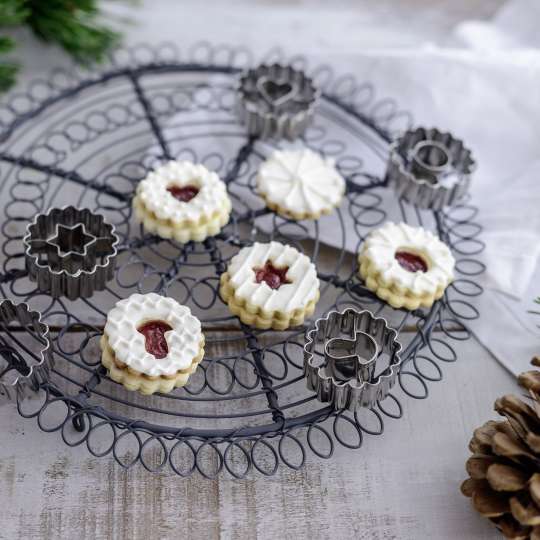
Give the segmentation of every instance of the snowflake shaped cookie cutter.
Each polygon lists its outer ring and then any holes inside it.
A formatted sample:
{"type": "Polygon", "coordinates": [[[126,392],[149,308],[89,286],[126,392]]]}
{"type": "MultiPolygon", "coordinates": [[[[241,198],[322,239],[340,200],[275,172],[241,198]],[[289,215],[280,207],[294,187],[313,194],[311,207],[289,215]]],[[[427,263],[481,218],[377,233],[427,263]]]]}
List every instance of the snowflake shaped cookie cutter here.
{"type": "Polygon", "coordinates": [[[400,355],[402,347],[397,338],[397,332],[389,327],[385,319],[376,317],[370,312],[349,308],[341,312],[334,311],[315,321],[314,327],[307,332],[304,347],[304,373],[308,388],[316,393],[319,401],[332,404],[335,410],[349,409],[353,411],[358,407],[372,407],[387,397],[397,378],[402,361],[400,355]]]}
{"type": "Polygon", "coordinates": [[[61,208],[52,208],[48,213],[38,215],[33,222],[29,224],[23,241],[25,248],[25,260],[30,279],[36,282],[39,289],[48,293],[55,298],[64,296],[71,300],[91,297],[95,291],[103,290],[114,275],[119,240],[115,232],[114,226],[106,222],[102,216],[89,210],[68,206],[61,208]]]}
{"type": "Polygon", "coordinates": [[[0,404],[24,399],[31,396],[38,390],[40,383],[47,380],[54,362],[48,327],[41,319],[41,314],[36,311],[32,311],[26,303],[15,304],[10,300],[2,300],[0,304],[0,404]],[[24,348],[7,337],[10,333],[5,331],[12,324],[24,329],[38,345],[38,350],[33,353],[28,352],[30,338],[25,340],[24,348]],[[22,356],[21,351],[32,355],[35,361],[31,364],[22,356]]]}
{"type": "Polygon", "coordinates": [[[275,63],[271,65],[263,64],[248,70],[241,75],[237,89],[237,109],[241,122],[247,126],[249,134],[267,138],[275,137],[293,140],[303,133],[313,118],[316,105],[320,96],[320,90],[316,88],[312,80],[305,73],[290,66],[275,63]]]}
{"type": "Polygon", "coordinates": [[[477,166],[471,152],[460,139],[456,138],[450,133],[431,128],[418,127],[406,132],[391,145],[386,177],[388,182],[393,186],[399,197],[420,208],[436,210],[457,204],[468,192],[472,175],[477,166]]]}

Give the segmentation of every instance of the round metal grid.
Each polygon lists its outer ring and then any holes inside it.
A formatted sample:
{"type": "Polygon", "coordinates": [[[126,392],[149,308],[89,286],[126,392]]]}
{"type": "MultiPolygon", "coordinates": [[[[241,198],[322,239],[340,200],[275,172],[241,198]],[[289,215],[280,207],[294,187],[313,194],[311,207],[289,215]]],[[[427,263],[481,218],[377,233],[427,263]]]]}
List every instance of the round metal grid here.
{"type": "MultiPolygon", "coordinates": [[[[274,144],[248,137],[234,114],[234,86],[239,70],[256,62],[248,51],[200,44],[183,56],[171,45],[120,50],[104,71],[80,74],[57,71],[46,81],[37,81],[24,93],[12,96],[1,110],[0,192],[5,216],[1,231],[3,262],[0,277],[0,294],[40,310],[51,329],[56,360],[53,376],[41,386],[39,399],[17,403],[23,417],[35,417],[43,431],[58,432],[69,446],[85,445],[94,456],[112,455],[125,468],[139,462],[151,472],[168,467],[185,477],[196,471],[209,478],[223,471],[239,479],[254,469],[267,476],[275,473],[280,463],[297,470],[303,466],[309,450],[322,459],[332,457],[336,443],[352,449],[361,448],[365,436],[382,434],[386,421],[402,417],[402,395],[418,399],[428,397],[428,385],[443,378],[441,365],[457,360],[450,340],[470,337],[463,321],[479,316],[469,299],[483,291],[473,280],[484,268],[474,257],[483,249],[474,206],[463,205],[444,212],[423,212],[394,199],[382,180],[389,143],[395,134],[410,125],[410,118],[390,100],[377,100],[371,84],[359,84],[352,76],[336,77],[327,65],[311,70],[302,58],[285,59],[275,50],[260,61],[288,61],[309,73],[324,92],[314,125],[307,130],[302,142],[322,154],[334,157],[347,182],[346,202],[335,212],[341,245],[330,259],[320,251],[323,223],[293,222],[272,214],[255,194],[256,169],[274,144]],[[255,330],[245,326],[229,313],[218,294],[219,276],[238,249],[256,240],[274,239],[295,245],[315,260],[323,286],[316,316],[349,306],[369,309],[377,316],[384,316],[399,333],[405,345],[399,383],[392,395],[373,409],[338,413],[316,401],[302,378],[302,350],[305,327],[282,333],[255,330]],[[170,394],[146,397],[130,393],[108,379],[100,363],[98,342],[107,313],[117,300],[134,292],[158,291],[190,306],[203,323],[207,340],[207,355],[189,385],[170,394]],[[104,291],[85,301],[55,300],[36,290],[26,275],[21,241],[26,224],[35,214],[66,203],[85,206],[104,214],[116,226],[121,242],[116,278],[104,291]],[[365,288],[357,276],[356,257],[350,255],[345,245],[358,247],[371,229],[385,222],[391,210],[394,218],[435,229],[456,255],[458,277],[432,309],[409,312],[390,309],[365,288]],[[169,158],[196,160],[217,171],[228,185],[234,208],[230,222],[219,235],[202,243],[179,244],[148,235],[133,221],[130,200],[137,182],[153,167],[169,158]],[[215,355],[216,346],[232,353],[215,355]]],[[[32,357],[21,329],[3,327],[6,343],[32,357]]]]}

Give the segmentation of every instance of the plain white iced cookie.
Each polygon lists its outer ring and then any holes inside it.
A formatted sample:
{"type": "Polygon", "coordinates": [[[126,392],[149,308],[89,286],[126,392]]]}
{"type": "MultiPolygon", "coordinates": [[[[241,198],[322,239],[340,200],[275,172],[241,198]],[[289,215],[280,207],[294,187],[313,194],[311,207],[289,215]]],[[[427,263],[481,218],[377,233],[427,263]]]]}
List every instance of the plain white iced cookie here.
{"type": "Polygon", "coordinates": [[[300,150],[277,150],[263,163],[259,169],[257,177],[257,189],[269,208],[286,217],[296,219],[316,219],[322,215],[330,213],[342,200],[345,190],[345,181],[336,168],[333,159],[325,158],[307,148],[300,150]]]}
{"type": "Polygon", "coordinates": [[[368,236],[359,254],[360,272],[368,287],[387,300],[392,305],[402,304],[411,309],[418,307],[413,299],[418,299],[418,305],[428,306],[443,294],[444,290],[453,280],[455,261],[449,248],[437,236],[421,227],[413,227],[404,223],[395,224],[389,221],[382,227],[371,232],[368,236]],[[405,301],[402,296],[413,300],[405,301]]]}
{"type": "Polygon", "coordinates": [[[139,373],[151,377],[172,376],[191,367],[193,360],[200,354],[203,337],[200,321],[192,315],[189,308],[180,304],[176,300],[153,293],[146,294],[134,294],[127,298],[119,301],[113,309],[109,312],[104,330],[105,335],[117,361],[139,373]],[[163,333],[168,351],[162,358],[147,351],[147,338],[140,330],[152,322],[164,323],[171,329],[163,333]]]}
{"type": "Polygon", "coordinates": [[[251,246],[243,248],[231,260],[227,270],[230,285],[234,290],[234,297],[236,301],[244,302],[251,310],[258,309],[262,312],[270,314],[274,312],[285,314],[298,310],[303,310],[311,303],[318,299],[319,291],[319,281],[315,266],[308,257],[291,246],[274,241],[269,243],[256,243],[251,246]]]}

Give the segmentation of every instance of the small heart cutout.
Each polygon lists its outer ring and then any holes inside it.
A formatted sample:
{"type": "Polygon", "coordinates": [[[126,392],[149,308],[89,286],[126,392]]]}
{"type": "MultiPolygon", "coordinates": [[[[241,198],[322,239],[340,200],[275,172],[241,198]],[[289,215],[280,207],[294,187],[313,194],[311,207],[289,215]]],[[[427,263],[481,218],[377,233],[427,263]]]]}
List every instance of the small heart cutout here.
{"type": "Polygon", "coordinates": [[[288,82],[282,83],[278,83],[266,77],[260,77],[257,82],[257,88],[263,98],[269,104],[274,107],[278,107],[295,98],[298,92],[298,87],[295,85],[288,82]]]}

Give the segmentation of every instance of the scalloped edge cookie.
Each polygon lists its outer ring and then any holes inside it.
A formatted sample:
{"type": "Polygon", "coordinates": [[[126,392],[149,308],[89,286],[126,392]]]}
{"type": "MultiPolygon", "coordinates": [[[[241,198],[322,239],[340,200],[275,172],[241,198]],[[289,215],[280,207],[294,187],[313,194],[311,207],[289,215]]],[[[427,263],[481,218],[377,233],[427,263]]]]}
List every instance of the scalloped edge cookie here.
{"type": "Polygon", "coordinates": [[[266,311],[252,304],[248,301],[235,297],[235,288],[230,282],[230,277],[227,271],[220,276],[220,292],[221,296],[228,306],[230,311],[235,315],[239,317],[242,322],[247,325],[262,329],[285,330],[289,328],[303,324],[305,319],[313,315],[317,303],[320,297],[320,293],[318,290],[314,299],[310,301],[304,309],[297,309],[290,312],[270,311],[266,311]]]}
{"type": "Polygon", "coordinates": [[[446,289],[453,282],[455,261],[448,246],[435,235],[422,227],[413,227],[403,223],[396,224],[389,222],[369,234],[358,255],[359,273],[367,288],[391,306],[397,309],[403,308],[413,310],[420,308],[429,308],[444,295],[446,289]],[[395,258],[395,254],[399,249],[420,254],[427,261],[428,269],[425,273],[410,272],[401,268],[395,258]]]}
{"type": "Polygon", "coordinates": [[[334,159],[326,158],[307,148],[293,150],[276,150],[260,166],[257,176],[257,192],[270,210],[286,218],[296,220],[317,219],[324,215],[328,215],[341,204],[346,190],[346,182],[335,166],[334,159]],[[292,200],[284,204],[277,199],[283,199],[283,194],[272,193],[272,183],[279,185],[290,184],[290,191],[285,196],[285,200],[296,194],[296,201],[292,200]],[[314,187],[313,176],[315,170],[319,175],[323,174],[325,180],[322,193],[314,187]],[[306,171],[297,171],[305,158],[311,160],[312,167],[306,171]],[[308,206],[313,206],[309,201],[310,189],[317,202],[318,210],[310,210],[308,206]],[[303,187],[294,192],[299,183],[303,187]],[[330,197],[328,193],[330,187],[332,191],[330,197]],[[320,202],[324,198],[324,203],[320,202]]]}
{"type": "Polygon", "coordinates": [[[140,199],[136,196],[133,201],[133,205],[137,219],[142,223],[146,231],[166,239],[172,239],[182,243],[187,243],[190,241],[196,241],[201,242],[209,237],[217,235],[228,222],[232,208],[231,202],[228,198],[223,200],[223,205],[221,209],[209,217],[202,217],[200,221],[196,223],[186,221],[181,224],[174,224],[169,220],[161,220],[153,213],[148,211],[140,199]]]}
{"type": "Polygon", "coordinates": [[[112,348],[110,347],[107,335],[103,334],[100,340],[100,345],[102,352],[102,356],[101,360],[102,364],[107,370],[110,378],[114,381],[124,386],[127,390],[134,391],[138,391],[144,395],[151,395],[157,392],[164,393],[169,393],[176,388],[184,386],[188,383],[189,378],[196,370],[204,355],[204,349],[205,343],[204,334],[201,338],[199,352],[193,360],[190,367],[184,370],[179,370],[176,374],[169,376],[148,376],[133,370],[126,365],[118,361],[112,348]]]}
{"type": "Polygon", "coordinates": [[[211,171],[201,164],[184,161],[171,160],[153,170],[138,184],[132,204],[136,217],[147,231],[166,239],[173,239],[181,243],[192,241],[203,241],[208,237],[216,235],[228,223],[232,207],[226,185],[215,172],[211,171]],[[197,187],[197,193],[188,200],[178,200],[168,192],[171,188],[191,186],[197,187]]]}
{"type": "Polygon", "coordinates": [[[320,284],[315,266],[309,257],[292,246],[275,241],[265,243],[256,242],[241,249],[230,261],[226,270],[220,277],[220,295],[233,314],[239,317],[243,323],[260,329],[284,330],[290,327],[301,325],[307,317],[311,316],[320,297],[320,284]],[[270,286],[265,279],[257,279],[258,272],[269,263],[277,268],[287,267],[286,273],[277,287],[270,286]]]}

